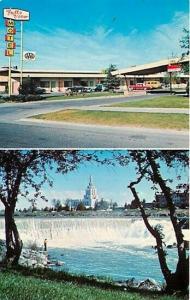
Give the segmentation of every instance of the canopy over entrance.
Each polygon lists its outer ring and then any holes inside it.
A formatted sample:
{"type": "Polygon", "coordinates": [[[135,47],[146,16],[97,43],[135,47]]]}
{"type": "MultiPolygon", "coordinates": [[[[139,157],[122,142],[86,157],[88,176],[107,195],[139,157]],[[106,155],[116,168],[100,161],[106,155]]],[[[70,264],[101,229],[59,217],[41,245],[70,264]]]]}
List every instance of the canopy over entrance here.
{"type": "Polygon", "coordinates": [[[189,56],[182,59],[181,58],[177,58],[167,59],[150,63],[136,66],[129,67],[124,69],[122,69],[112,72],[113,75],[134,75],[132,76],[139,75],[146,75],[159,73],[164,72],[168,71],[167,70],[168,65],[175,64],[179,64],[187,62],[189,62],[189,56]]]}

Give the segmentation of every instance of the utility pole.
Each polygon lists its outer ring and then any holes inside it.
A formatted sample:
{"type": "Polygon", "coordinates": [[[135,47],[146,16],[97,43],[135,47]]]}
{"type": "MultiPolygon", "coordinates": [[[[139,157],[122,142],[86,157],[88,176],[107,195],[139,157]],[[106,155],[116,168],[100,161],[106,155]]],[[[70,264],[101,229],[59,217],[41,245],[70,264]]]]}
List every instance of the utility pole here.
{"type": "Polygon", "coordinates": [[[20,30],[21,34],[20,47],[21,51],[20,49],[20,85],[22,88],[23,80],[23,21],[21,21],[21,25],[20,30]]]}
{"type": "Polygon", "coordinates": [[[9,97],[11,97],[12,91],[12,87],[11,72],[11,56],[9,56],[9,69],[8,84],[8,93],[9,97]]]}
{"type": "Polygon", "coordinates": [[[172,94],[172,72],[169,73],[170,87],[170,94],[172,94]]]}

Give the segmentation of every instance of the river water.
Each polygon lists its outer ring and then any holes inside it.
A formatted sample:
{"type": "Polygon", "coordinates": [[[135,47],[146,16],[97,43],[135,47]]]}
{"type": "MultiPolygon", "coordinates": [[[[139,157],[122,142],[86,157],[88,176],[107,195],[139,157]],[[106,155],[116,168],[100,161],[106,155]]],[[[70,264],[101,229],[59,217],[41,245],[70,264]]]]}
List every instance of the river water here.
{"type": "MultiPolygon", "coordinates": [[[[155,245],[155,239],[150,235],[141,219],[127,218],[110,219],[108,218],[24,218],[18,218],[16,221],[21,237],[25,245],[31,242],[36,241],[39,245],[43,245],[43,241],[46,237],[48,241],[48,250],[51,260],[56,260],[63,261],[64,265],[60,267],[56,267],[56,269],[63,269],[73,273],[108,277],[117,280],[125,280],[134,277],[139,280],[149,278],[162,282],[163,278],[160,268],[156,251],[151,247],[155,245]]],[[[175,240],[174,234],[169,220],[155,219],[151,220],[152,225],[162,224],[166,244],[172,244],[175,240]]],[[[173,271],[177,262],[176,249],[168,249],[167,262],[173,271]]],[[[0,218],[0,238],[4,238],[4,221],[0,218]]]]}

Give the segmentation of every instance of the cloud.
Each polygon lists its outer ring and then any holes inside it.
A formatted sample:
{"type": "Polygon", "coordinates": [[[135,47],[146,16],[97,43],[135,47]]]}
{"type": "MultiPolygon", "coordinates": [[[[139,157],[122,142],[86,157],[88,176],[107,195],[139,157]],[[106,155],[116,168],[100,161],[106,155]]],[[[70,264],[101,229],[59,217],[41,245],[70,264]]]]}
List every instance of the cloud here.
{"type": "MultiPolygon", "coordinates": [[[[68,70],[99,70],[103,69],[112,63],[121,68],[128,66],[166,58],[172,55],[180,55],[181,51],[179,41],[183,33],[182,31],[184,27],[188,27],[188,14],[177,12],[169,24],[162,24],[146,33],[139,32],[134,28],[127,36],[120,33],[115,33],[112,28],[106,28],[102,26],[97,26],[91,33],[79,33],[68,31],[64,29],[57,29],[53,31],[48,28],[40,28],[40,31],[33,31],[25,34],[25,50],[32,50],[37,52],[37,59],[35,63],[25,63],[25,68],[63,69],[68,70]]],[[[1,65],[5,64],[0,60],[1,65]]]]}

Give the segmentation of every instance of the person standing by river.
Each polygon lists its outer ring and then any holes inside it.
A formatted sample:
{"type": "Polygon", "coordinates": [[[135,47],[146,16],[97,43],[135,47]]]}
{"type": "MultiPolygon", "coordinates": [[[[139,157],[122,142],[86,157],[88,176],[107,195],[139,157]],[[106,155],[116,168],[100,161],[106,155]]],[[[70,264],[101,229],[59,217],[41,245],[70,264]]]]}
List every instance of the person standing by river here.
{"type": "Polygon", "coordinates": [[[44,242],[44,251],[47,251],[47,239],[45,239],[44,242]]]}

